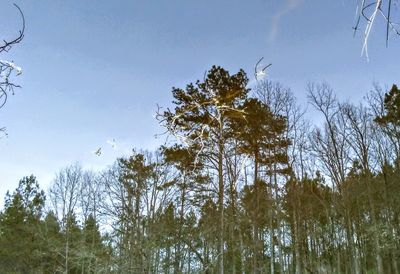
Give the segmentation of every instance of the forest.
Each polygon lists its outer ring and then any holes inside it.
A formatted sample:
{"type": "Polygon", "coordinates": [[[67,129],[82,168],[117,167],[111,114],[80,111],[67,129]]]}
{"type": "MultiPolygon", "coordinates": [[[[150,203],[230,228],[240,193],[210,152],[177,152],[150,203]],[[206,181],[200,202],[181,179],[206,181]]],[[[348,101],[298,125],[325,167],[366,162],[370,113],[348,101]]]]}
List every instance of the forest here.
{"type": "Polygon", "coordinates": [[[307,88],[310,109],[298,104],[292,91],[282,84],[264,79],[258,81],[250,90],[246,73],[242,69],[232,75],[222,67],[212,66],[203,78],[182,88],[172,87],[173,102],[170,108],[159,107],[156,118],[165,131],[166,144],[155,151],[133,150],[131,156],[116,159],[115,164],[101,172],[86,171],[76,162],[58,172],[48,191],[42,190],[33,174],[21,179],[15,191],[7,193],[0,217],[0,264],[4,273],[376,273],[399,273],[400,251],[399,199],[400,195],[400,91],[396,85],[383,89],[377,83],[359,104],[339,101],[328,83],[310,83],[307,88]],[[319,118],[312,122],[305,117],[308,112],[319,118]]]}

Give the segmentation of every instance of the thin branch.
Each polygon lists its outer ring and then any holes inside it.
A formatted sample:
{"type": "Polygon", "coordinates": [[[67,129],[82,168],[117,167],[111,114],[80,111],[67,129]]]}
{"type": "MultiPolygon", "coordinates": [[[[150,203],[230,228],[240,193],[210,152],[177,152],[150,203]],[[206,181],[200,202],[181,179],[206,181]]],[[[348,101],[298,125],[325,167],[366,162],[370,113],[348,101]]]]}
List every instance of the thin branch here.
{"type": "Polygon", "coordinates": [[[271,63],[266,66],[265,65],[262,69],[258,69],[259,66],[261,62],[264,58],[265,57],[261,57],[256,64],[254,70],[254,75],[257,82],[258,80],[258,76],[265,75],[265,70],[269,67],[273,65],[271,63]]]}
{"type": "Polygon", "coordinates": [[[25,26],[25,19],[24,15],[22,11],[18,5],[14,3],[13,5],[17,8],[19,12],[22,19],[22,27],[20,31],[19,30],[19,35],[14,39],[10,41],[3,40],[3,45],[0,46],[0,53],[3,52],[8,52],[11,48],[14,45],[19,43],[24,38],[25,26]]]}
{"type": "Polygon", "coordinates": [[[389,0],[389,4],[388,8],[387,17],[386,22],[387,20],[386,29],[386,47],[388,47],[389,32],[390,20],[389,20],[391,12],[391,8],[392,0],[389,0]]]}

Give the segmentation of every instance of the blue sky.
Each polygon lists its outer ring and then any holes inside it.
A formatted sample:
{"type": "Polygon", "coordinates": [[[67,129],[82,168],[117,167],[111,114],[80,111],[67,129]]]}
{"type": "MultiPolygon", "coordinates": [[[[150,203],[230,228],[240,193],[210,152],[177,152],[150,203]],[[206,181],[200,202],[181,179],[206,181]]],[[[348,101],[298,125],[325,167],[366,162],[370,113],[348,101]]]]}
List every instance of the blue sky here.
{"type": "MultiPolygon", "coordinates": [[[[394,37],[386,49],[382,20],[378,21],[372,32],[369,46],[370,62],[360,56],[362,45],[361,32],[354,39],[352,30],[357,0],[280,0],[178,1],[174,0],[144,1],[111,1],[107,0],[85,1],[37,0],[39,1],[16,1],[24,12],[27,24],[25,39],[8,54],[0,58],[13,61],[23,68],[24,73],[14,80],[22,86],[0,112],[0,126],[6,126],[9,136],[0,140],[0,200],[7,190],[14,190],[20,178],[34,173],[45,190],[59,169],[77,161],[87,168],[100,169],[112,163],[118,155],[126,154],[133,148],[154,149],[163,141],[153,136],[162,131],[153,117],[158,105],[169,106],[171,101],[171,87],[184,85],[203,76],[205,70],[214,64],[223,66],[233,73],[242,68],[251,75],[257,60],[263,56],[268,63],[273,63],[268,77],[291,88],[301,103],[305,101],[305,86],[310,81],[328,81],[342,99],[360,100],[371,87],[374,81],[389,85],[400,79],[398,54],[400,39],[394,37]],[[117,142],[118,150],[113,150],[105,141],[114,138],[117,142]],[[99,158],[91,153],[99,147],[103,147],[103,155],[99,158]]],[[[0,34],[10,37],[17,30],[19,19],[11,0],[0,3],[0,34]]]]}

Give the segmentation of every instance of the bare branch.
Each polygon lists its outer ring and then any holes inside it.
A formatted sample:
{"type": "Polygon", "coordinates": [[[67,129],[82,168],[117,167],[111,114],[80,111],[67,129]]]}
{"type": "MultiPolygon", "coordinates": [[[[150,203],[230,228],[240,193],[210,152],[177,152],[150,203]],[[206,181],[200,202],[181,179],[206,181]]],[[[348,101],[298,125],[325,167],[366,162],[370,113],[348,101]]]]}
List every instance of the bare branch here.
{"type": "Polygon", "coordinates": [[[20,43],[23,38],[24,38],[25,26],[25,18],[23,13],[19,6],[14,3],[13,5],[17,8],[19,12],[22,19],[22,26],[20,31],[19,29],[19,33],[18,36],[14,39],[9,41],[5,40],[1,41],[4,43],[1,45],[0,46],[0,53],[9,51],[13,45],[20,43]]]}
{"type": "Polygon", "coordinates": [[[268,64],[269,65],[262,67],[264,68],[259,69],[259,66],[261,62],[264,58],[265,57],[261,57],[257,63],[256,64],[254,70],[254,74],[256,81],[258,81],[258,77],[261,76],[265,75],[265,71],[268,67],[272,66],[272,63],[268,64]]]}

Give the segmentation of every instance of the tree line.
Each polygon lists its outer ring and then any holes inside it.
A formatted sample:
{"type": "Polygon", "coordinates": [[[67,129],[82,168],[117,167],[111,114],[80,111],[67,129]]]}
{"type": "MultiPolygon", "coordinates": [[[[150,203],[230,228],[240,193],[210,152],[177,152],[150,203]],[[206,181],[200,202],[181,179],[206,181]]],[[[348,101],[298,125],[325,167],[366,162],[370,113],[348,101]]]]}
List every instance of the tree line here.
{"type": "Polygon", "coordinates": [[[289,273],[399,273],[400,251],[400,91],[395,84],[386,90],[375,85],[362,102],[357,104],[339,101],[327,83],[312,83],[307,86],[309,109],[298,104],[292,91],[281,84],[262,79],[250,90],[246,73],[242,69],[233,75],[221,67],[213,66],[202,79],[183,88],[172,88],[173,101],[171,107],[157,110],[157,118],[168,136],[166,144],[154,152],[133,150],[131,156],[119,158],[112,166],[101,172],[86,171],[78,164],[72,164],[58,172],[46,194],[39,186],[35,176],[24,177],[14,192],[6,195],[4,207],[0,215],[0,264],[3,273],[289,273]],[[307,111],[318,118],[313,123],[306,118],[307,111]]]}

